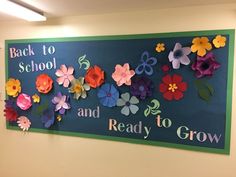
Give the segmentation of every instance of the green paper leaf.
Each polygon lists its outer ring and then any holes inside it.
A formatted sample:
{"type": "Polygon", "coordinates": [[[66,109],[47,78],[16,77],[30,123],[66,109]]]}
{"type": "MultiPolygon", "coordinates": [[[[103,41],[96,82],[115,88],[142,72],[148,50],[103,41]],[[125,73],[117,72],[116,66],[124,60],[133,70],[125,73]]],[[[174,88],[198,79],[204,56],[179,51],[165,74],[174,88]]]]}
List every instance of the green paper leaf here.
{"type": "Polygon", "coordinates": [[[213,86],[208,83],[207,82],[207,81],[203,79],[199,79],[194,81],[195,85],[197,88],[198,94],[200,98],[208,102],[209,100],[210,102],[211,97],[211,95],[212,97],[214,93],[214,89],[213,86]]]}
{"type": "Polygon", "coordinates": [[[209,101],[211,96],[210,93],[210,91],[208,89],[204,88],[205,89],[200,89],[199,88],[198,93],[200,97],[200,98],[206,101],[209,101]]]}
{"type": "Polygon", "coordinates": [[[151,112],[152,115],[156,115],[161,113],[160,109],[159,111],[160,103],[158,100],[154,99],[151,101],[151,102],[153,106],[151,106],[147,105],[148,108],[144,111],[144,114],[146,118],[151,112]]]}
{"type": "Polygon", "coordinates": [[[144,116],[146,117],[150,114],[151,110],[149,106],[148,105],[148,109],[147,107],[144,112],[144,116]]]}
{"type": "Polygon", "coordinates": [[[34,110],[33,114],[36,115],[40,116],[43,112],[43,111],[47,109],[49,105],[48,102],[45,103],[37,107],[35,111],[34,110]]]}
{"type": "Polygon", "coordinates": [[[208,88],[211,95],[215,94],[214,93],[214,89],[213,86],[207,83],[206,84],[207,89],[208,88]]]}
{"type": "Polygon", "coordinates": [[[84,56],[79,57],[78,62],[80,66],[79,68],[81,69],[83,65],[85,65],[84,69],[87,70],[90,66],[90,62],[87,58],[86,60],[86,55],[82,55],[84,56]]]}
{"type": "Polygon", "coordinates": [[[152,115],[156,115],[161,113],[161,111],[159,110],[151,110],[152,115]]]}
{"type": "Polygon", "coordinates": [[[154,99],[150,102],[154,104],[152,108],[151,106],[152,109],[158,109],[160,106],[160,102],[158,100],[154,99]]]}

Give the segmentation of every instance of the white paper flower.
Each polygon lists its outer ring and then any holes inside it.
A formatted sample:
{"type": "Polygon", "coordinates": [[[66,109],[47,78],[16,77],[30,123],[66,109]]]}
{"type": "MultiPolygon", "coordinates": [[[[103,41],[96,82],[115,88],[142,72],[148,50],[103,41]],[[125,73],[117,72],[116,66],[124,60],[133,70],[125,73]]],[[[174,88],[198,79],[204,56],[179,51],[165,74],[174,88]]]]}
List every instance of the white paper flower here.
{"type": "Polygon", "coordinates": [[[28,131],[28,129],[29,129],[31,124],[30,120],[26,117],[25,116],[21,116],[19,117],[17,122],[19,127],[24,131],[28,131]]]}
{"type": "Polygon", "coordinates": [[[117,106],[123,106],[122,110],[121,108],[121,113],[126,116],[127,116],[131,113],[130,112],[133,114],[136,114],[139,109],[139,108],[136,104],[140,103],[139,102],[139,100],[134,96],[133,95],[130,99],[130,94],[128,93],[123,93],[125,94],[121,94],[121,99],[120,97],[117,101],[117,106]]]}
{"type": "Polygon", "coordinates": [[[191,48],[189,47],[181,47],[183,46],[179,43],[176,43],[174,48],[173,51],[170,52],[168,57],[170,62],[172,62],[172,65],[174,69],[179,69],[180,67],[180,63],[184,65],[189,65],[190,63],[190,58],[189,60],[188,56],[191,52],[191,48]]]}

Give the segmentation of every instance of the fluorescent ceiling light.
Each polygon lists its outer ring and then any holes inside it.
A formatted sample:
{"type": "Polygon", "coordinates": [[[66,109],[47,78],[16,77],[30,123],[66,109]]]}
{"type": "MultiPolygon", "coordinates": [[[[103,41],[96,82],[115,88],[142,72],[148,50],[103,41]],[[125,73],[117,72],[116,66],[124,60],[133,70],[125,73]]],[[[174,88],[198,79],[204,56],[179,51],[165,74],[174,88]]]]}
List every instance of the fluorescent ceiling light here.
{"type": "Polygon", "coordinates": [[[13,16],[29,21],[46,21],[46,17],[42,14],[20,4],[16,3],[6,0],[0,0],[0,11],[9,15],[13,16]]]}

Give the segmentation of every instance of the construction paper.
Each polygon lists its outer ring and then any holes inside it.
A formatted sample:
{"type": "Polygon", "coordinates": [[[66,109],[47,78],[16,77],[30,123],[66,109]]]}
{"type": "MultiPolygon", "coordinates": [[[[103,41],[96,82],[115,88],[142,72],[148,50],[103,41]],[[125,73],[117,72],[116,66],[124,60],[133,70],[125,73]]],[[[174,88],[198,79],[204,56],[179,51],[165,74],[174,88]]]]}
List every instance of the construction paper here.
{"type": "MultiPolygon", "coordinates": [[[[7,124],[7,128],[17,130],[75,136],[159,146],[224,154],[229,154],[230,149],[232,86],[234,46],[234,30],[213,30],[211,31],[200,31],[154,34],[85,37],[11,40],[6,41],[6,100],[5,112],[7,124]]],[[[144,146],[148,150],[149,146],[144,146]]]]}

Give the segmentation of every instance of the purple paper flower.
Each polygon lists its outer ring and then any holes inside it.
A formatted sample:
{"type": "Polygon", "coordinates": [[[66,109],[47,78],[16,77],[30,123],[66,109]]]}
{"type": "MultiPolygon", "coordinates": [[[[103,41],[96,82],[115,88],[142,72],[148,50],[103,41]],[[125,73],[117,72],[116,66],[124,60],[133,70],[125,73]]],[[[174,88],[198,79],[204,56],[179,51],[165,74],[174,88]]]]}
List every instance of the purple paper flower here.
{"type": "Polygon", "coordinates": [[[56,105],[55,110],[55,111],[59,111],[60,114],[64,114],[66,112],[64,111],[70,109],[70,104],[67,102],[68,100],[70,98],[65,95],[62,95],[61,92],[58,92],[57,95],[58,96],[56,96],[52,99],[52,103],[56,105]]]}
{"type": "Polygon", "coordinates": [[[192,70],[193,70],[197,72],[195,74],[197,78],[201,78],[205,76],[212,76],[214,71],[220,67],[220,63],[218,63],[215,59],[214,53],[210,52],[208,53],[203,57],[200,57],[198,56],[196,61],[192,64],[192,70]]]}
{"type": "Polygon", "coordinates": [[[9,100],[5,100],[5,107],[9,107],[7,108],[11,107],[11,109],[14,105],[14,101],[10,99],[9,100]]]}
{"type": "Polygon", "coordinates": [[[98,91],[97,95],[99,99],[100,102],[103,106],[112,107],[116,106],[116,103],[119,97],[119,93],[117,89],[113,86],[115,85],[109,84],[108,83],[103,85],[102,86],[98,91]]]}
{"type": "Polygon", "coordinates": [[[149,79],[145,77],[141,77],[137,78],[137,76],[132,82],[130,89],[132,95],[143,100],[146,98],[151,96],[152,95],[152,91],[154,87],[153,82],[149,79]]]}
{"type": "Polygon", "coordinates": [[[176,43],[174,48],[173,51],[170,52],[168,57],[170,62],[172,62],[172,65],[174,69],[179,69],[180,67],[180,63],[184,65],[188,65],[190,64],[190,60],[187,55],[189,55],[191,52],[191,48],[189,47],[181,47],[183,46],[179,43],[176,43]]]}
{"type": "Polygon", "coordinates": [[[47,128],[51,127],[54,123],[55,119],[55,117],[53,109],[47,108],[49,109],[44,110],[41,118],[42,122],[46,128],[47,128]]]}

